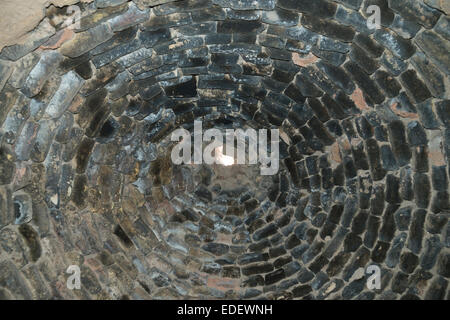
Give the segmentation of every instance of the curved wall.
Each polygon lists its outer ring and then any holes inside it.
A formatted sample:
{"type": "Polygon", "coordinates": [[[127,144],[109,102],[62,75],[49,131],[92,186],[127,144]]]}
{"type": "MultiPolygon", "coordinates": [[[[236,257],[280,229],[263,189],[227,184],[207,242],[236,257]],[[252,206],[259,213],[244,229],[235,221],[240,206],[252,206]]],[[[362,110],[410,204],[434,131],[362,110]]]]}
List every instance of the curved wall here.
{"type": "Polygon", "coordinates": [[[100,0],[75,4],[78,8],[48,5],[43,21],[16,43],[2,49],[0,61],[0,298],[24,299],[214,299],[448,299],[450,229],[448,187],[450,146],[449,57],[450,48],[449,9],[445,1],[388,0],[184,0],[100,0]],[[172,165],[170,133],[181,125],[191,131],[194,120],[202,120],[205,127],[281,129],[279,174],[265,178],[252,166],[172,165]],[[367,289],[364,270],[372,264],[381,268],[381,289],[367,289]],[[81,290],[68,290],[66,269],[72,264],[81,267],[81,290]],[[381,7],[381,29],[367,28],[367,6],[381,7]],[[82,18],[74,25],[67,23],[74,14],[82,18]]]}

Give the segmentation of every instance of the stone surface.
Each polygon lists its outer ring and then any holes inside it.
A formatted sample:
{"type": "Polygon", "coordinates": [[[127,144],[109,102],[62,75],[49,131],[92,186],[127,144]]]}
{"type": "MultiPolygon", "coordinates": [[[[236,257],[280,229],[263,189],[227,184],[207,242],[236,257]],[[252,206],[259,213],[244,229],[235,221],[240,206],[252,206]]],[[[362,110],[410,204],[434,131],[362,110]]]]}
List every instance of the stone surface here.
{"type": "Polygon", "coordinates": [[[22,224],[30,222],[33,217],[33,211],[31,197],[27,193],[21,192],[20,192],[13,194],[14,212],[16,218],[14,223],[19,225],[22,224]]]}
{"type": "Polygon", "coordinates": [[[415,50],[414,46],[412,45],[410,41],[401,37],[390,31],[383,29],[376,31],[374,37],[379,43],[387,48],[398,58],[404,60],[410,57],[414,54],[415,50]]]}
{"type": "Polygon", "coordinates": [[[248,0],[238,0],[240,1],[232,0],[212,0],[213,3],[222,7],[226,7],[231,8],[237,10],[250,10],[257,9],[270,10],[274,9],[276,1],[274,0],[265,0],[254,2],[256,1],[248,0]]]}
{"type": "Polygon", "coordinates": [[[448,40],[450,39],[449,25],[450,21],[449,17],[442,15],[440,19],[438,21],[435,27],[435,31],[442,36],[448,40]]]}
{"type": "Polygon", "coordinates": [[[436,63],[436,65],[448,75],[450,74],[449,62],[449,58],[447,54],[450,44],[440,36],[430,31],[424,31],[418,35],[415,39],[417,44],[425,53],[430,59],[436,63]]]}
{"type": "Polygon", "coordinates": [[[32,295],[31,290],[26,284],[25,280],[23,276],[20,272],[15,266],[13,262],[9,260],[5,260],[0,263],[0,267],[1,273],[0,283],[2,287],[6,287],[12,293],[16,299],[21,299],[25,300],[32,299],[32,295]]]}
{"type": "Polygon", "coordinates": [[[116,32],[124,30],[132,26],[140,23],[145,21],[149,18],[149,14],[147,10],[141,10],[132,2],[131,2],[128,9],[124,14],[120,15],[108,20],[108,23],[111,28],[113,32],[116,32]]]}
{"type": "Polygon", "coordinates": [[[389,0],[389,4],[390,8],[400,13],[401,16],[407,20],[415,21],[420,24],[429,29],[433,27],[436,23],[440,15],[439,11],[431,8],[425,4],[421,2],[411,1],[413,0],[408,0],[401,4],[397,1],[389,0]]]}
{"type": "MultiPolygon", "coordinates": [[[[28,33],[40,19],[36,20],[36,16],[41,16],[42,14],[33,6],[21,12],[22,11],[15,12],[14,16],[1,20],[7,22],[11,19],[17,18],[17,15],[25,15],[30,14],[32,18],[28,17],[20,21],[27,21],[23,24],[19,24],[15,22],[7,24],[1,29],[9,31],[2,31],[2,41],[0,44],[0,48],[3,48],[0,54],[0,58],[7,59],[15,61],[37,48],[56,32],[54,28],[46,18],[40,22],[36,29],[28,33]],[[4,47],[5,44],[11,44],[11,45],[4,47]],[[31,9],[32,12],[28,11],[31,9]]],[[[8,1],[6,5],[12,8],[12,1],[8,1]]],[[[40,6],[40,4],[38,3],[34,5],[40,6]]],[[[7,16],[7,10],[4,15],[7,16]]]]}
{"type": "Polygon", "coordinates": [[[40,59],[38,63],[36,64],[27,77],[22,91],[26,96],[30,97],[34,96],[40,92],[45,83],[52,74],[57,67],[57,65],[62,59],[61,55],[56,52],[50,51],[42,54],[40,59]]]}
{"type": "Polygon", "coordinates": [[[425,3],[430,6],[437,9],[444,11],[447,15],[450,14],[450,6],[446,1],[442,0],[424,0],[425,3]]]}
{"type": "Polygon", "coordinates": [[[72,58],[78,57],[92,49],[111,38],[113,34],[111,29],[108,24],[101,24],[91,29],[78,33],[74,38],[67,42],[62,45],[60,50],[62,54],[72,58]]]}
{"type": "Polygon", "coordinates": [[[95,4],[97,8],[102,8],[112,6],[116,6],[124,3],[128,1],[125,0],[95,0],[95,4]]]}

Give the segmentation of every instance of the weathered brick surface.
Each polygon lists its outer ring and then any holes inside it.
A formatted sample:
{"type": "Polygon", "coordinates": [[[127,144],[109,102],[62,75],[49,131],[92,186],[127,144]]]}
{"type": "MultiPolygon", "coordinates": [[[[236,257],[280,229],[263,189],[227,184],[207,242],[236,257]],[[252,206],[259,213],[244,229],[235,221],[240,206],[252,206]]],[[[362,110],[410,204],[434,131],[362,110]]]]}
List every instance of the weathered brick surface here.
{"type": "Polygon", "coordinates": [[[49,8],[41,25],[16,44],[0,51],[0,298],[35,299],[212,299],[446,299],[449,275],[449,156],[450,152],[449,105],[449,11],[443,1],[345,0],[185,0],[96,0],[91,6],[82,6],[86,13],[74,29],[58,23],[66,18],[63,10],[49,8]],[[180,126],[192,131],[194,120],[202,120],[205,128],[220,127],[280,128],[280,171],[273,176],[262,176],[250,166],[174,165],[170,158],[172,131],[180,126]],[[382,268],[382,289],[371,291],[365,287],[367,275],[361,271],[373,263],[382,268]],[[82,290],[69,290],[66,285],[68,265],[80,265],[82,290]],[[380,30],[367,28],[367,6],[379,5],[382,15],[380,30]]]}

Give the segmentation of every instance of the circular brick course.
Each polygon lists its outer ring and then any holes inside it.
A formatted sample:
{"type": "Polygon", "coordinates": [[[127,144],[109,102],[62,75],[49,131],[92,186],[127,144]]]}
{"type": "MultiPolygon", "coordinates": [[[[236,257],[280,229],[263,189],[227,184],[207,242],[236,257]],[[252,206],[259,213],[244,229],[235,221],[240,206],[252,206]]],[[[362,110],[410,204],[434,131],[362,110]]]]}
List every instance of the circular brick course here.
{"type": "Polygon", "coordinates": [[[29,42],[2,48],[0,63],[0,298],[65,299],[173,298],[290,299],[448,299],[450,228],[448,195],[450,130],[448,9],[437,1],[343,0],[243,0],[142,0],[136,1],[99,0],[77,4],[82,18],[74,27],[62,24],[69,15],[68,7],[47,7],[45,20],[29,35],[29,42]],[[191,131],[195,120],[202,120],[204,128],[278,128],[283,134],[280,143],[280,170],[275,176],[261,176],[255,166],[175,165],[170,161],[171,131],[181,126],[191,131]],[[71,265],[80,265],[82,290],[68,290],[66,269],[71,265]],[[381,29],[368,29],[366,7],[377,4],[381,9],[381,29]],[[373,264],[381,269],[381,289],[368,289],[366,269],[373,264]]]}

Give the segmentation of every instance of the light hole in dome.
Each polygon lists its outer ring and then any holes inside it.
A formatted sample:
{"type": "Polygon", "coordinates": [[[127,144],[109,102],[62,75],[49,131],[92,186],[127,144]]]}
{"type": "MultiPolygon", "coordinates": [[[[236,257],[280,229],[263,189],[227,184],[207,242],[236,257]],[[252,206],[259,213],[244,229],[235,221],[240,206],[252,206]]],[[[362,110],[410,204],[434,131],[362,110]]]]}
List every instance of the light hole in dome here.
{"type": "Polygon", "coordinates": [[[233,157],[223,154],[223,146],[220,146],[215,149],[215,157],[216,163],[220,164],[224,166],[230,166],[234,164],[235,163],[235,159],[233,157]]]}

